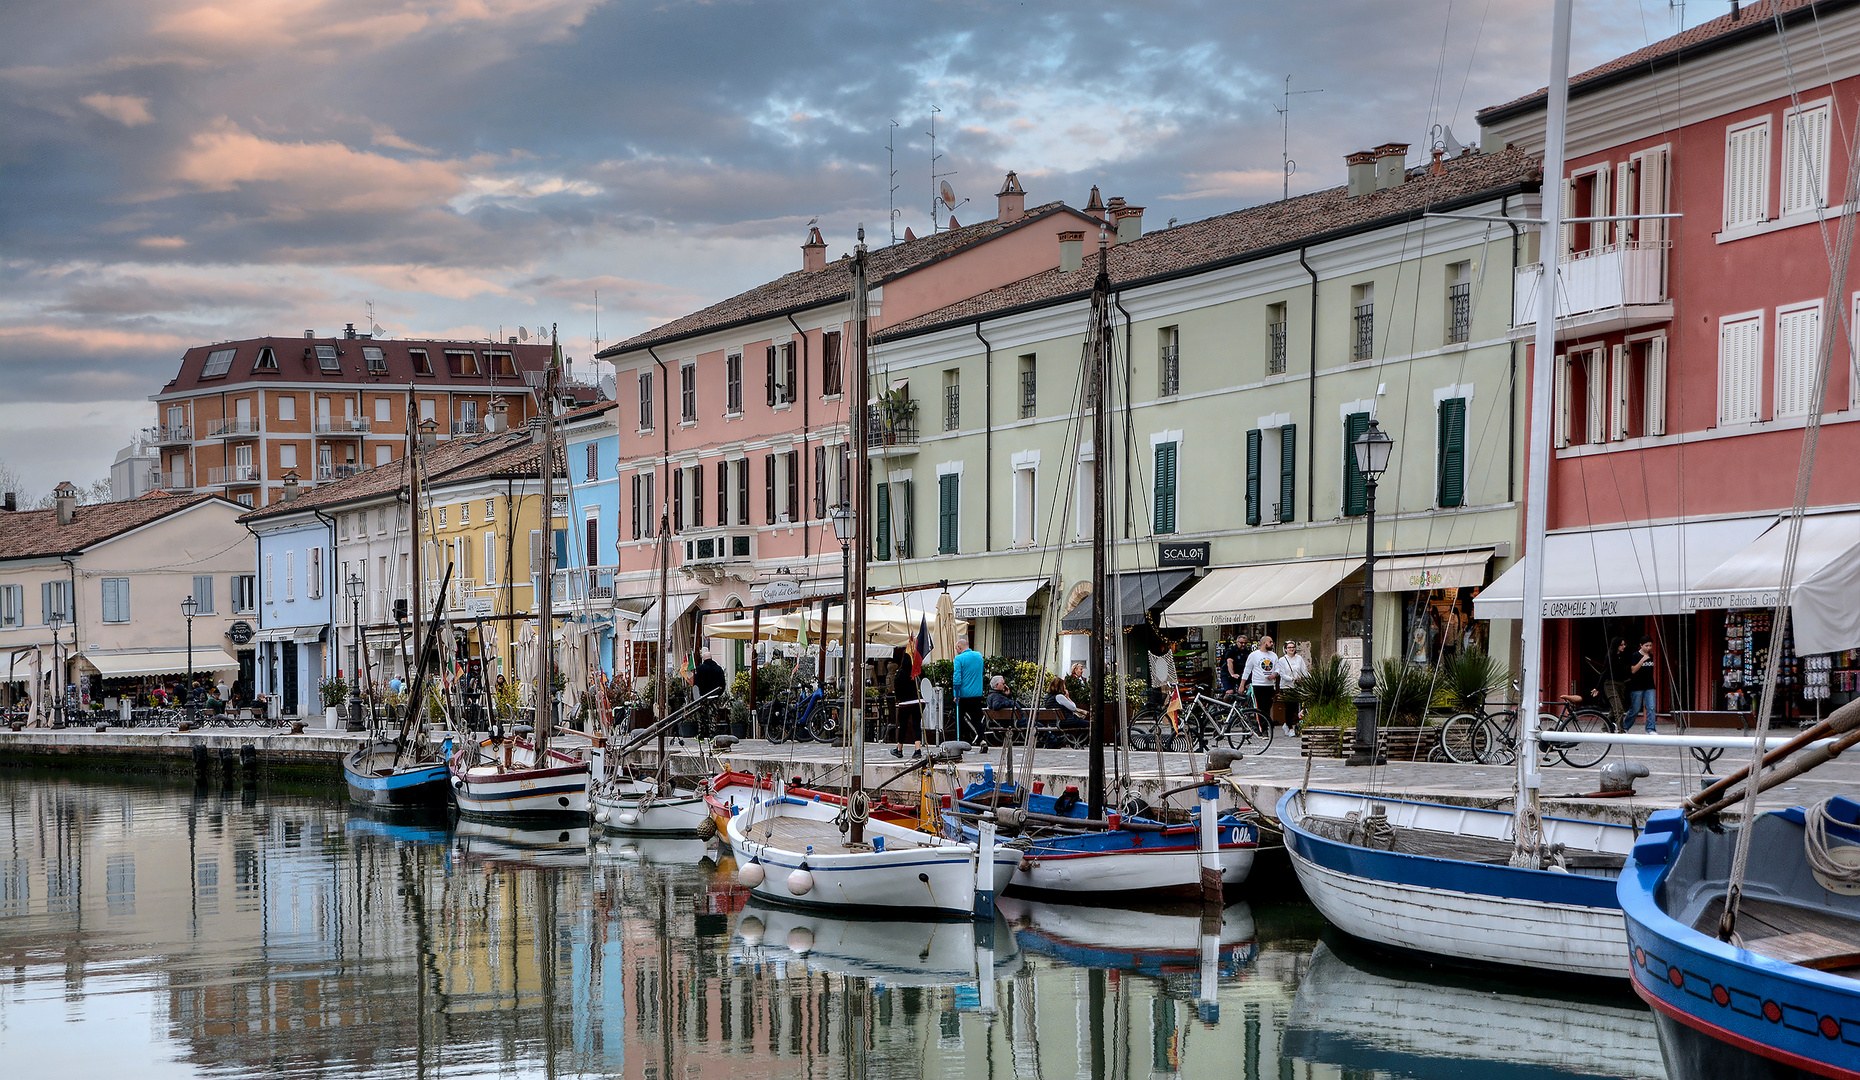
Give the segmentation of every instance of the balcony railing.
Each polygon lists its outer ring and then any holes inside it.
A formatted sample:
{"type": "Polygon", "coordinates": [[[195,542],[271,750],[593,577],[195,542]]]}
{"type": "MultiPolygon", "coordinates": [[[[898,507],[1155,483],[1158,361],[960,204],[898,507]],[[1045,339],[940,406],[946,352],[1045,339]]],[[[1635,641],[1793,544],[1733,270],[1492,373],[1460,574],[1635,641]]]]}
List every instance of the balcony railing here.
{"type": "Polygon", "coordinates": [[[262,482],[257,465],[233,465],[229,466],[212,467],[209,471],[209,485],[214,486],[241,486],[256,485],[262,482]]]}
{"type": "Polygon", "coordinates": [[[915,412],[908,416],[888,414],[876,406],[869,406],[868,410],[869,432],[869,446],[875,450],[890,447],[915,447],[919,440],[917,417],[915,412]]]}
{"type": "Polygon", "coordinates": [[[450,433],[454,436],[480,434],[484,432],[484,425],[482,420],[474,419],[470,420],[461,420],[453,421],[450,426],[450,433]]]}
{"type": "Polygon", "coordinates": [[[344,417],[340,418],[320,417],[314,423],[313,431],[315,435],[328,437],[341,436],[359,436],[369,433],[372,428],[370,420],[358,417],[344,417]]]}
{"type": "MultiPolygon", "coordinates": [[[[1558,260],[1556,308],[1557,318],[1596,314],[1619,308],[1664,303],[1668,298],[1664,292],[1667,242],[1626,242],[1563,257],[1558,260]]],[[[1537,290],[1541,277],[1541,263],[1517,268],[1513,323],[1517,326],[1535,325],[1539,303],[1537,290]]]]}
{"type": "Polygon", "coordinates": [[[612,600],[614,593],[614,570],[610,568],[590,567],[560,569],[551,576],[552,603],[578,604],[593,601],[612,600]]]}
{"type": "Polygon", "coordinates": [[[319,465],[316,470],[316,481],[321,482],[327,482],[344,479],[358,474],[363,471],[364,465],[344,464],[319,465]]]}
{"type": "Polygon", "coordinates": [[[148,429],[149,441],[156,445],[168,445],[188,443],[193,441],[192,427],[188,425],[163,425],[148,429]]]}
{"type": "Polygon", "coordinates": [[[240,438],[253,437],[259,434],[259,424],[258,420],[233,418],[213,421],[209,429],[210,438],[240,438]]]}
{"type": "Polygon", "coordinates": [[[171,491],[187,489],[191,487],[187,479],[187,473],[183,470],[153,470],[149,473],[148,484],[151,490],[166,490],[171,491]]]}

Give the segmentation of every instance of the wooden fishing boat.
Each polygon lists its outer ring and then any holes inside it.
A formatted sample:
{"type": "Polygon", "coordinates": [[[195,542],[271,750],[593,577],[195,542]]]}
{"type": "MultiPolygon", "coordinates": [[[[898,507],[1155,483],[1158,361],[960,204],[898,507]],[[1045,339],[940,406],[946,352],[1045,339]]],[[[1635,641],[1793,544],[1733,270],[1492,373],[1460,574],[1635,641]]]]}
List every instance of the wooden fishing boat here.
{"type": "Polygon", "coordinates": [[[704,790],[684,785],[664,785],[656,778],[617,773],[598,784],[590,793],[590,803],[595,823],[606,832],[618,835],[658,836],[703,835],[714,829],[704,790]]]}
{"type": "Polygon", "coordinates": [[[462,814],[476,818],[531,817],[585,818],[588,813],[589,762],[550,748],[539,762],[532,744],[518,737],[502,742],[491,739],[464,745],[447,760],[453,793],[462,814]]]}
{"type": "Polygon", "coordinates": [[[1250,905],[1241,900],[1220,909],[1218,921],[1208,918],[1202,906],[1174,905],[1163,907],[1126,908],[1087,904],[1061,904],[1008,896],[999,905],[1004,916],[1018,927],[1017,936],[1021,950],[1058,959],[1077,967],[1121,970],[1160,978],[1197,969],[1206,957],[1213,956],[1217,976],[1239,976],[1258,955],[1257,933],[1250,905]]]}
{"type": "Polygon", "coordinates": [[[451,799],[447,765],[443,760],[402,761],[395,741],[377,741],[362,746],[342,759],[344,779],[352,802],[359,805],[377,807],[444,807],[451,799]]]}

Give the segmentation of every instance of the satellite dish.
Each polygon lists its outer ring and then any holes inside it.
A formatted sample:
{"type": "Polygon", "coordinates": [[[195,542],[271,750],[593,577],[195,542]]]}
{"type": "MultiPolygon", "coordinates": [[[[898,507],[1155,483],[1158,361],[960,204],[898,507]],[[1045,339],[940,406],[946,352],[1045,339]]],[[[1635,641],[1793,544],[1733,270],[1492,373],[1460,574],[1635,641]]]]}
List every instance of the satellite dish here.
{"type": "Polygon", "coordinates": [[[536,333],[536,337],[540,340],[546,340],[549,336],[548,328],[544,326],[538,326],[536,333]]]}
{"type": "Polygon", "coordinates": [[[953,209],[956,204],[956,196],[950,184],[946,180],[941,182],[940,188],[941,196],[941,201],[949,208],[953,209]]]}
{"type": "Polygon", "coordinates": [[[1444,153],[1449,157],[1459,157],[1467,148],[1456,139],[1449,127],[1444,127],[1442,140],[1444,153]]]}
{"type": "Polygon", "coordinates": [[[522,341],[527,342],[529,339],[529,333],[527,327],[523,326],[519,326],[519,336],[522,341]]]}

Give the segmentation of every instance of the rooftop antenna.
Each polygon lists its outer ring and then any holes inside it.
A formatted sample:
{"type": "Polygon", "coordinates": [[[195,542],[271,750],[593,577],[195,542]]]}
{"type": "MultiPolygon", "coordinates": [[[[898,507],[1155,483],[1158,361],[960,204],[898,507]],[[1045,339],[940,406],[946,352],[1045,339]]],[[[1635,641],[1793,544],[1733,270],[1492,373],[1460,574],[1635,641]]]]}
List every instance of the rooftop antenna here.
{"type": "Polygon", "coordinates": [[[528,342],[530,335],[527,326],[520,325],[518,329],[518,335],[521,341],[528,342]]]}
{"type": "Polygon", "coordinates": [[[1289,86],[1292,77],[1289,73],[1285,78],[1285,87],[1282,97],[1283,105],[1274,107],[1282,118],[1282,200],[1289,198],[1289,178],[1296,167],[1296,162],[1289,157],[1289,121],[1290,105],[1289,98],[1295,94],[1310,94],[1323,93],[1322,89],[1290,91],[1289,86]]]}
{"type": "Polygon", "coordinates": [[[943,189],[948,185],[939,185],[942,178],[959,174],[954,170],[938,173],[937,164],[941,157],[936,150],[935,118],[942,110],[933,104],[930,110],[930,121],[928,134],[930,141],[930,189],[931,193],[930,212],[933,233],[943,230],[941,215],[937,208],[939,202],[943,201],[943,189]]]}
{"type": "Polygon", "coordinates": [[[601,348],[601,339],[599,329],[600,302],[598,290],[594,290],[594,321],[593,352],[598,355],[601,348]]]}
{"type": "Polygon", "coordinates": [[[897,223],[901,212],[896,205],[896,193],[899,189],[895,159],[895,145],[894,140],[895,132],[901,125],[894,119],[888,122],[887,143],[889,170],[889,197],[890,241],[894,245],[898,242],[897,223]]]}

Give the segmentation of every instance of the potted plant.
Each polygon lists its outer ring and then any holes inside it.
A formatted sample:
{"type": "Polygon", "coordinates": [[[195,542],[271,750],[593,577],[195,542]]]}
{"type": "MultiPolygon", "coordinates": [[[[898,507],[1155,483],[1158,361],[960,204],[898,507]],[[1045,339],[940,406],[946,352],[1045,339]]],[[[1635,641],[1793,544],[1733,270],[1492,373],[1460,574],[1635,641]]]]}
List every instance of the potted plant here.
{"type": "Polygon", "coordinates": [[[349,683],[340,677],[328,677],[319,682],[319,691],[324,708],[326,726],[331,730],[337,729],[339,722],[339,713],[350,692],[349,683]]]}
{"type": "Polygon", "coordinates": [[[1341,756],[1344,731],[1355,723],[1356,669],[1343,656],[1334,656],[1315,664],[1309,674],[1281,692],[1289,708],[1302,709],[1301,744],[1306,756],[1341,756]]]}
{"type": "Polygon", "coordinates": [[[880,419],[879,438],[883,445],[893,445],[897,440],[898,436],[909,432],[918,408],[918,403],[909,397],[905,388],[890,388],[879,395],[878,404],[880,419]]]}
{"type": "Polygon", "coordinates": [[[1474,647],[1465,650],[1445,663],[1442,675],[1442,706],[1456,711],[1481,712],[1489,695],[1502,692],[1508,683],[1510,676],[1507,669],[1481,650],[1474,647]]]}
{"type": "Polygon", "coordinates": [[[742,698],[733,696],[728,699],[729,715],[729,734],[739,739],[747,738],[749,731],[749,713],[746,702],[742,698]]]}

